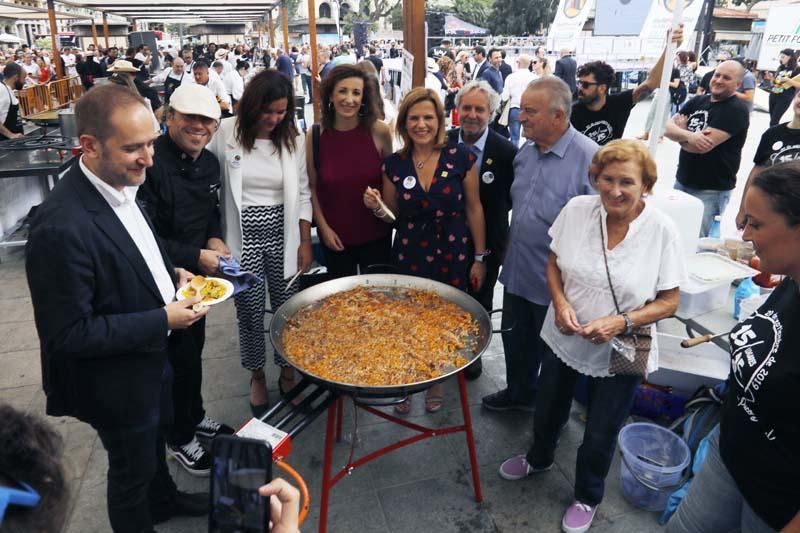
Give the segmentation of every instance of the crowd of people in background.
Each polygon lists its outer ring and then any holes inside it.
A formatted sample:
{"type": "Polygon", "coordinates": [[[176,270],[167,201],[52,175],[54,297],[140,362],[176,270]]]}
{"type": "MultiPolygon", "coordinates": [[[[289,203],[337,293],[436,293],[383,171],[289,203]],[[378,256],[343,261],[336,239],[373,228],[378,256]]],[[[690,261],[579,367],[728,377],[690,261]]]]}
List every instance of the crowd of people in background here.
{"type": "MultiPolygon", "coordinates": [[[[507,61],[508,47],[462,47],[445,40],[425,57],[426,81],[393,103],[385,90],[395,83],[384,61],[401,56],[402,44],[392,41],[321,46],[315,71],[309,46],[256,50],[240,44],[150,48],[64,50],[61,59],[67,72],[80,77],[88,93],[76,104],[82,155],[43,204],[31,226],[27,269],[38,331],[42,341],[49,415],[72,415],[95,426],[110,457],[108,511],[114,531],[145,531],[171,516],[207,513],[207,495],[180,493],[165,468],[165,449],[192,475],[207,475],[212,467],[208,441],[234,429],[205,415],[201,392],[205,313],[191,310],[194,300],[172,302],[175,288],[197,273],[216,274],[230,260],[260,277],[251,288],[235,296],[242,366],[250,376],[249,405],[256,417],[268,408],[264,313],[267,295],[274,309],[298,290],[287,281],[313,265],[312,221],[331,277],[363,273],[376,263],[390,264],[394,272],[434,279],[468,293],[490,311],[497,280],[504,285],[502,324],[508,386],[481,399],[487,411],[535,411],[530,449],[501,463],[499,476],[514,481],[551,469],[576,379],[588,378],[590,410],[576,461],[574,502],[564,512],[562,530],[573,533],[589,530],[602,499],[618,435],[642,376],[614,374],[612,340],[674,314],[686,275],[676,224],[644,202],[656,182],[656,166],[641,141],[622,138],[632,108],[659,88],[664,62],[672,62],[666,138],[681,145],[674,187],[703,200],[702,236],[725,209],[736,182],[756,85],[768,88],[772,127],[764,133],[737,220],[773,272],[799,275],[800,167],[780,164],[800,158],[800,71],[795,50],[784,49],[777,72],[755,76],[746,64],[721,54],[707,80],[696,76],[697,60],[690,52],[664,53],[635,88],[617,91],[615,68],[601,60],[579,64],[568,48],[552,56],[541,46],[507,61]],[[322,109],[321,124],[305,127],[295,110],[312,101],[317,86],[322,109]],[[110,237],[88,221],[95,211],[120,218],[110,237]],[[151,281],[119,287],[108,270],[151,281]],[[109,241],[124,240],[139,262],[121,256],[109,241]],[[132,200],[138,200],[154,224],[147,225],[132,200]],[[56,267],[69,282],[65,287],[50,274],[56,267]],[[796,119],[777,123],[790,105],[796,119]],[[128,312],[138,320],[115,320],[128,312]]],[[[704,483],[727,490],[693,491],[669,528],[674,531],[711,531],[724,514],[732,529],[765,530],[799,522],[796,476],[800,474],[796,403],[778,400],[798,385],[797,361],[779,359],[780,379],[766,378],[757,392],[745,385],[759,371],[756,364],[739,364],[715,445],[717,478],[704,483]],[[742,401],[759,393],[769,414],[755,423],[742,401]],[[762,472],[748,465],[747,453],[769,465],[762,472]],[[702,502],[719,495],[711,509],[702,502]]],[[[13,90],[45,81],[53,74],[50,54],[25,48],[6,55],[0,110],[14,109],[13,90]]],[[[789,279],[764,306],[783,311],[797,304],[797,286],[789,279]]],[[[299,383],[295,370],[276,352],[277,389],[284,395],[299,383]]],[[[440,384],[424,392],[425,411],[438,412],[444,403],[440,384]]],[[[779,342],[747,353],[757,363],[788,350],[779,342]]],[[[3,136],[20,134],[17,111],[0,114],[3,136]]],[[[784,323],[785,344],[796,347],[796,311],[784,323]]],[[[658,368],[656,343],[648,352],[647,371],[658,368]]],[[[465,370],[468,380],[482,375],[479,359],[465,370]]],[[[410,397],[393,407],[400,416],[410,413],[410,397]]]]}

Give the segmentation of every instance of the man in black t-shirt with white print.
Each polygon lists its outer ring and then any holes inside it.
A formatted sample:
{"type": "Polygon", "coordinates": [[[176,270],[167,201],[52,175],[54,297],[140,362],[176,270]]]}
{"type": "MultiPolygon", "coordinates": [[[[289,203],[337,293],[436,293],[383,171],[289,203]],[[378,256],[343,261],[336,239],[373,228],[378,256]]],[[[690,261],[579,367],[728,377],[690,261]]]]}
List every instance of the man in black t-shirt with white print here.
{"type": "Polygon", "coordinates": [[[763,133],[754,157],[754,166],[749,175],[743,194],[736,220],[737,228],[743,229],[745,223],[744,204],[744,198],[751,182],[754,177],[765,169],[776,164],[792,161],[800,161],[800,90],[795,95],[791,104],[794,114],[792,121],[774,126],[768,129],[763,133]]]}
{"type": "MultiPolygon", "coordinates": [[[[601,61],[590,62],[580,66],[577,72],[577,100],[573,105],[570,123],[579,131],[600,145],[604,145],[612,140],[621,138],[631,111],[634,105],[651,93],[660,85],[666,48],[645,81],[634,89],[610,95],[609,90],[615,79],[614,69],[606,63],[601,61]]],[[[682,26],[673,32],[672,41],[679,44],[683,38],[682,26]]]]}
{"type": "Polygon", "coordinates": [[[745,74],[744,66],[730,59],[717,67],[710,83],[710,94],[696,97],[684,104],[679,113],[673,116],[666,126],[665,136],[681,145],[675,188],[699,198],[705,204],[700,236],[707,236],[715,216],[723,214],[736,183],[736,175],[740,166],[741,154],[749,125],[749,112],[746,105],[734,95],[745,74]]]}

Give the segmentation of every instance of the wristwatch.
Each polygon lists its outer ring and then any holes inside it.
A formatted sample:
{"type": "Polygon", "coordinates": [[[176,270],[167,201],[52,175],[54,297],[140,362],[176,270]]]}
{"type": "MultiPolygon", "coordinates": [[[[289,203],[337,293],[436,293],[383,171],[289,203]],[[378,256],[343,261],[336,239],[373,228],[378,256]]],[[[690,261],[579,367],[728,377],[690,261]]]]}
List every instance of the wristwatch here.
{"type": "Polygon", "coordinates": [[[489,255],[490,255],[490,250],[486,250],[480,253],[476,252],[474,256],[474,258],[475,262],[479,262],[481,263],[485,262],[485,257],[489,255]]]}
{"type": "Polygon", "coordinates": [[[625,321],[626,327],[624,334],[628,335],[632,333],[633,332],[634,324],[627,313],[623,312],[621,315],[625,321]]]}

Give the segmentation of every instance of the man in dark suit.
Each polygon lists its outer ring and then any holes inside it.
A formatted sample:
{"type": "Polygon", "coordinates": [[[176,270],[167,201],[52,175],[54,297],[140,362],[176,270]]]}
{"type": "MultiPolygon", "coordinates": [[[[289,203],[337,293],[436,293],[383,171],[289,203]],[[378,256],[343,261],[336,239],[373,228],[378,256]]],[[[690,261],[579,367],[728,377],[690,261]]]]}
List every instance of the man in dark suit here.
{"type": "Polygon", "coordinates": [[[512,67],[505,61],[506,57],[506,51],[502,49],[501,54],[502,61],[499,68],[502,78],[504,85],[506,79],[513,71],[512,67]]]}
{"type": "Polygon", "coordinates": [[[484,71],[490,66],[487,60],[485,47],[478,45],[473,48],[472,57],[475,62],[475,67],[473,79],[479,79],[484,71]]]}
{"type": "Polygon", "coordinates": [[[562,79],[569,87],[573,94],[575,94],[577,82],[576,81],[577,61],[571,56],[571,52],[568,48],[561,49],[561,57],[556,63],[554,75],[562,79]]]}
{"type": "MultiPolygon", "coordinates": [[[[480,290],[471,294],[488,310],[492,309],[493,292],[505,251],[508,234],[508,216],[511,208],[510,191],[513,178],[513,161],[517,150],[509,141],[488,127],[499,107],[501,97],[484,80],[475,80],[466,84],[456,95],[456,104],[459,114],[460,128],[450,130],[447,135],[450,142],[464,143],[475,155],[478,172],[480,197],[483,208],[486,228],[486,247],[490,252],[488,256],[475,257],[475,261],[485,261],[487,265],[486,279],[480,290]]],[[[465,371],[467,379],[476,379],[482,373],[482,362],[478,360],[465,371]]]]}
{"type": "Polygon", "coordinates": [[[501,52],[499,49],[494,48],[490,50],[487,62],[489,63],[489,67],[482,71],[477,78],[487,81],[497,94],[502,94],[504,85],[502,76],[499,69],[503,62],[501,52]]]}
{"type": "Polygon", "coordinates": [[[186,328],[205,316],[208,308],[192,309],[198,298],[173,303],[176,287],[192,278],[192,273],[174,268],[135,199],[137,187],[144,181],[146,168],[152,164],[153,142],[157,136],[155,120],[145,101],[125,87],[112,84],[93,88],[77,102],[76,114],[78,133],[83,154],[40,206],[32,222],[26,252],[26,269],[41,348],[43,385],[47,398],[47,415],[72,416],[94,426],[108,454],[108,510],[112,529],[117,533],[152,532],[152,525],[180,514],[199,516],[207,513],[208,495],[179,493],[166,468],[164,443],[159,428],[171,415],[170,391],[171,369],[167,361],[167,341],[170,330],[186,328]]]}

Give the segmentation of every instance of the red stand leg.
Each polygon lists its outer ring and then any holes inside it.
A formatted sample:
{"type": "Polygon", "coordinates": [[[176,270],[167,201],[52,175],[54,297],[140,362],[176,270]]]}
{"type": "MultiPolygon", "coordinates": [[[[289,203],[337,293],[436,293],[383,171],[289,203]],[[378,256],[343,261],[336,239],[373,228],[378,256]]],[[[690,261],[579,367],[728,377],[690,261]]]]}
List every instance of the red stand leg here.
{"type": "Polygon", "coordinates": [[[336,401],[337,408],[336,421],[336,441],[341,443],[342,439],[342,435],[343,413],[343,400],[340,396],[336,401]]]}
{"type": "Polygon", "coordinates": [[[328,409],[327,415],[324,456],[322,479],[322,486],[320,504],[319,533],[326,533],[327,527],[327,519],[329,499],[329,493],[332,486],[330,476],[332,462],[334,431],[334,425],[336,417],[337,407],[341,399],[332,402],[328,409]]]}
{"type": "Polygon", "coordinates": [[[463,372],[459,372],[458,377],[459,391],[465,429],[469,457],[471,465],[475,497],[477,503],[482,502],[482,493],[478,468],[477,456],[475,447],[471,413],[469,408],[465,377],[463,372]]]}

